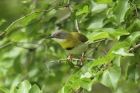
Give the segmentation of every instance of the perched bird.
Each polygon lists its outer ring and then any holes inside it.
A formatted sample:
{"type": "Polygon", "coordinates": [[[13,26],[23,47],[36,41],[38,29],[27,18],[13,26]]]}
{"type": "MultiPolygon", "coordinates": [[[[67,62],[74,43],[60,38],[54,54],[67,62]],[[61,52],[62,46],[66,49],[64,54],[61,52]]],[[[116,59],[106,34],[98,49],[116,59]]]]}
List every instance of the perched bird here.
{"type": "Polygon", "coordinates": [[[63,30],[58,30],[56,31],[50,36],[46,38],[51,38],[58,43],[66,50],[67,50],[70,55],[67,59],[70,61],[72,60],[72,55],[75,55],[84,53],[88,48],[88,44],[86,43],[85,43],[88,39],[87,37],[80,33],[76,32],[70,32],[63,30]]]}

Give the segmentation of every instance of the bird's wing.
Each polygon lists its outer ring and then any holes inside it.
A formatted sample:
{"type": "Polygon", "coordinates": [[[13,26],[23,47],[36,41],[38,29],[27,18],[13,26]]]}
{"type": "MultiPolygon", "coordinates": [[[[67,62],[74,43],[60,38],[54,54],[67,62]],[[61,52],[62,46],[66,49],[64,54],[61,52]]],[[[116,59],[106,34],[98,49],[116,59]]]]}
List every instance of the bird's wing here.
{"type": "Polygon", "coordinates": [[[80,33],[76,32],[71,32],[72,35],[73,33],[74,38],[78,39],[79,41],[84,42],[88,41],[88,38],[84,35],[80,33]]]}

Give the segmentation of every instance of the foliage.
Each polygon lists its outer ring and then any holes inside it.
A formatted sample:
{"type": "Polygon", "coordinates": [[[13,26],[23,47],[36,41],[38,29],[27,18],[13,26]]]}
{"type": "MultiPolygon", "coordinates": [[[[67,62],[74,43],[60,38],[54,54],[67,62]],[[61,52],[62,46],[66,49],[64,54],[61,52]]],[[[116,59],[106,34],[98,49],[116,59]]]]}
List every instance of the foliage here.
{"type": "MultiPolygon", "coordinates": [[[[136,89],[139,87],[140,82],[139,78],[140,72],[139,64],[140,56],[140,45],[139,41],[140,33],[140,12],[140,0],[53,0],[55,1],[47,0],[23,0],[19,1],[17,0],[13,0],[13,2],[9,7],[8,5],[0,11],[5,11],[1,16],[0,25],[0,52],[0,91],[3,93],[53,93],[75,93],[75,92],[79,93],[85,90],[85,92],[90,93],[102,93],[104,90],[104,93],[133,93],[139,93],[140,91],[136,89]],[[82,66],[79,66],[79,60],[73,60],[72,62],[67,62],[66,57],[65,51],[55,42],[53,40],[45,39],[48,36],[56,29],[64,29],[68,31],[79,31],[88,37],[87,43],[91,43],[90,47],[85,56],[85,60],[82,66]],[[23,11],[21,12],[14,11],[12,15],[11,11],[15,9],[20,9],[23,11]],[[98,84],[103,84],[99,86],[99,90],[95,91],[98,84]]],[[[11,1],[6,0],[4,1],[0,1],[0,7],[4,7],[3,3],[4,4],[11,1]]],[[[78,59],[80,57],[74,56],[78,59]]]]}

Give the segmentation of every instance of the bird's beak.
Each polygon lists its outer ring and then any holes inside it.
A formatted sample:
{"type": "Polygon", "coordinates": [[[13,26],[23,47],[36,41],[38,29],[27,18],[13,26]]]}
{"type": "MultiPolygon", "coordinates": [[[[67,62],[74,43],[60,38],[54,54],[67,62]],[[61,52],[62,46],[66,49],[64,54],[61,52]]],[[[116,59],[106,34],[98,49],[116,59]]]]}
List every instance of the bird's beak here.
{"type": "Polygon", "coordinates": [[[46,39],[55,38],[53,36],[49,36],[44,39],[46,39]]]}

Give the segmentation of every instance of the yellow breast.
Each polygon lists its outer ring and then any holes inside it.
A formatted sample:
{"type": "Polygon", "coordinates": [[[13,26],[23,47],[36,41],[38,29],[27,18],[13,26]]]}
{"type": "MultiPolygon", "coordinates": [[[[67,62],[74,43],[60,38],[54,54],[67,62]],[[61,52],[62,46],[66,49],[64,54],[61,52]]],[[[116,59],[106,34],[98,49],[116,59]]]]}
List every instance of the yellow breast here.
{"type": "Polygon", "coordinates": [[[71,38],[66,38],[68,39],[64,39],[61,43],[60,41],[60,44],[63,48],[67,50],[68,49],[73,48],[77,45],[79,41],[75,39],[71,38]]]}

